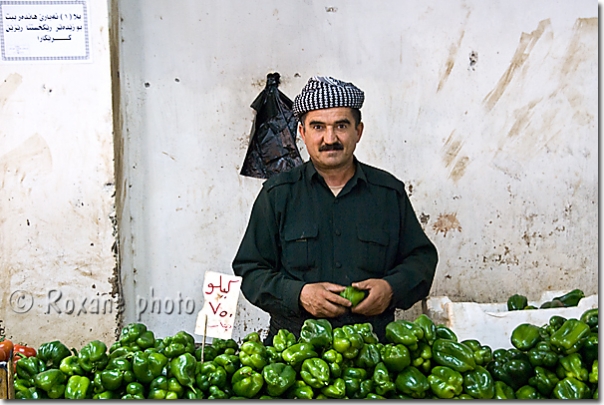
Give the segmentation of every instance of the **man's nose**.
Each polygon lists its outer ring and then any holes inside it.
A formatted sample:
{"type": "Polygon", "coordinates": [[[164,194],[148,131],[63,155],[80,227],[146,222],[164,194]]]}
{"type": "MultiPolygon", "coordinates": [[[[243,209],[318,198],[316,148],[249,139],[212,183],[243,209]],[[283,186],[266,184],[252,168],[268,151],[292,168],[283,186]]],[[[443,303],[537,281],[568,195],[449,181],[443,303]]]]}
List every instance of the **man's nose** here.
{"type": "Polygon", "coordinates": [[[332,144],[338,141],[334,128],[330,126],[329,125],[326,129],[324,136],[324,142],[327,144],[332,144]]]}

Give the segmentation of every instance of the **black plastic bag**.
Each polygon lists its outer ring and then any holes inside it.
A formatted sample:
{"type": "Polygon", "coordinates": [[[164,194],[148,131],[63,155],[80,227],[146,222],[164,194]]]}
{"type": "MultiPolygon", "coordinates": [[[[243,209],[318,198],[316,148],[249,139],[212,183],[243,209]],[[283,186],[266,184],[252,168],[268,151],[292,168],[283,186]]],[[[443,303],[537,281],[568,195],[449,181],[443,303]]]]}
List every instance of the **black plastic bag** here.
{"type": "Polygon", "coordinates": [[[240,174],[246,176],[267,179],[276,174],[287,171],[303,163],[298,149],[296,145],[297,121],[292,111],[293,102],[278,89],[280,73],[269,73],[267,77],[266,87],[251,104],[256,113],[250,136],[250,141],[246,155],[240,174]]]}

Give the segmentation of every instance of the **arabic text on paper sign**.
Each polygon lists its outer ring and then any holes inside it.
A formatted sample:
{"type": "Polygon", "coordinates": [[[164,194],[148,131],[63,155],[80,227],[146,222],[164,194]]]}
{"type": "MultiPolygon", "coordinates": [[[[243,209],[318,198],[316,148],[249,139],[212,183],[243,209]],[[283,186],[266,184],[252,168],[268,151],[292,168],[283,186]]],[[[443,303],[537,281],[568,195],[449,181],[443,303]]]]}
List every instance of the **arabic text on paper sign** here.
{"type": "Polygon", "coordinates": [[[231,338],[241,283],[241,277],[224,274],[216,272],[206,271],[204,279],[203,288],[204,304],[202,309],[198,315],[195,334],[203,334],[204,328],[207,336],[226,339],[231,338]]]}

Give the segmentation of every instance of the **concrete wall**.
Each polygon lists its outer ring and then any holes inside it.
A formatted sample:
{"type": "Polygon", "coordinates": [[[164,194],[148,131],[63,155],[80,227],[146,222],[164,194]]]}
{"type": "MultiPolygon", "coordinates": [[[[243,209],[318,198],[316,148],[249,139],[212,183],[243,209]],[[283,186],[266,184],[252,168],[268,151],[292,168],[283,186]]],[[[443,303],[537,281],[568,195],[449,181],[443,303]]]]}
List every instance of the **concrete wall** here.
{"type": "Polygon", "coordinates": [[[59,339],[69,346],[78,348],[94,338],[111,343],[114,338],[119,303],[111,294],[114,287],[110,281],[116,269],[116,260],[112,248],[117,239],[114,203],[115,181],[113,161],[113,130],[108,11],[106,2],[94,0],[88,3],[91,62],[87,63],[59,62],[40,63],[36,62],[0,63],[0,326],[8,337],[35,347],[44,342],[59,339]]]}
{"type": "MultiPolygon", "coordinates": [[[[597,145],[597,46],[598,10],[596,1],[507,0],[503,1],[384,1],[224,2],[147,0],[120,2],[120,40],[124,146],[124,193],[119,196],[123,209],[121,241],[122,273],[126,305],[125,320],[142,320],[161,335],[194,328],[195,313],[201,308],[201,282],[206,269],[232,274],[230,266],[262,180],[239,176],[254,115],[249,105],[264,86],[267,73],[278,71],[282,78],[281,90],[292,99],[312,75],[331,75],[355,83],[367,93],[364,111],[365,133],[356,153],[360,160],[390,171],[404,181],[425,231],[437,246],[441,257],[431,295],[447,295],[457,300],[502,301],[515,292],[537,299],[543,290],[583,289],[587,294],[597,292],[597,145]],[[194,314],[158,312],[181,299],[193,299],[197,305],[194,314]]],[[[234,337],[266,327],[267,315],[241,299],[234,337]]]]}

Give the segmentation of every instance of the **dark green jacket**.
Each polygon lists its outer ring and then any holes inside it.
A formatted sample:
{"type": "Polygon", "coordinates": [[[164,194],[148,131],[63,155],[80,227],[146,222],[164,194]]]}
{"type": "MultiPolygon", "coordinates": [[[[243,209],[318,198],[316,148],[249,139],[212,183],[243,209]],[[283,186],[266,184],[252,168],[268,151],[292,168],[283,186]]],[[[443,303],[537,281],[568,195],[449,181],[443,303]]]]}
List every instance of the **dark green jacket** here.
{"type": "Polygon", "coordinates": [[[401,181],[384,171],[361,163],[355,160],[358,169],[336,198],[310,161],[287,172],[274,176],[265,182],[253,206],[249,222],[233,264],[234,274],[243,277],[242,292],[249,301],[271,315],[271,332],[285,327],[297,335],[304,320],[312,316],[299,305],[299,295],[304,284],[327,281],[345,286],[369,278],[383,278],[389,282],[393,291],[393,301],[383,315],[369,319],[360,315],[348,314],[336,319],[330,319],[334,327],[346,323],[373,322],[375,332],[382,336],[385,324],[393,319],[395,308],[407,309],[428,295],[432,283],[437,262],[437,251],[420,226],[401,181]]]}

